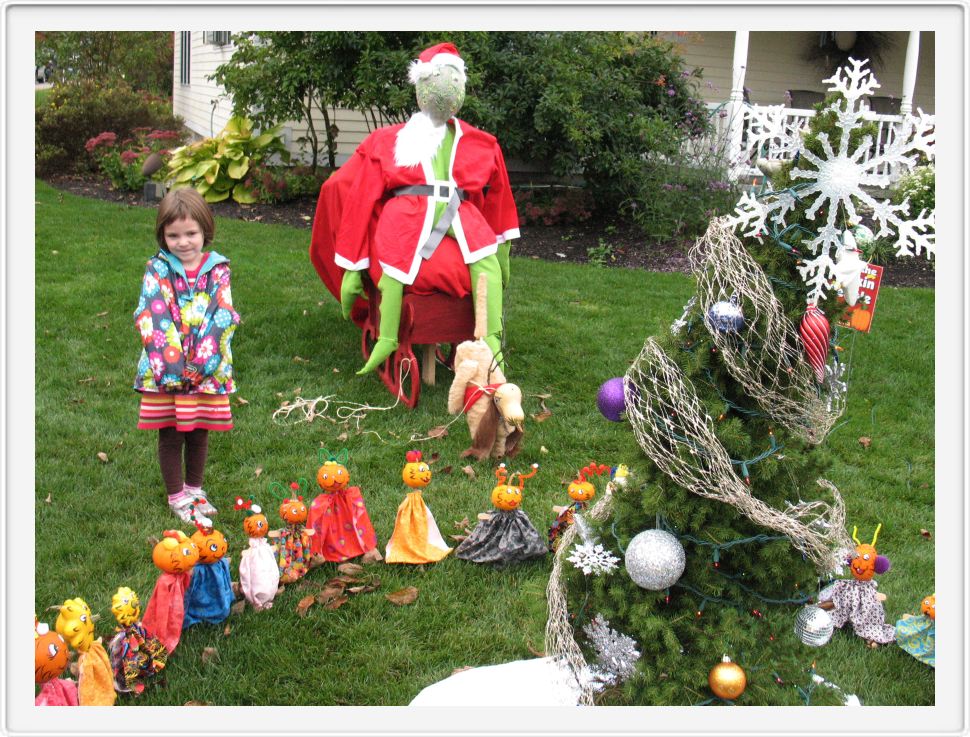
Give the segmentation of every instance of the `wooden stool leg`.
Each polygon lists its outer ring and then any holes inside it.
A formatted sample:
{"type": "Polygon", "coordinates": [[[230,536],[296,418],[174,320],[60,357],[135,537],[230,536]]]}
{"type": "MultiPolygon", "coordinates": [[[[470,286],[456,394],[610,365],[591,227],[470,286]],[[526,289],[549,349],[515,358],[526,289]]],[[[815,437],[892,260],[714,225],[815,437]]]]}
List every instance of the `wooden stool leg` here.
{"type": "Polygon", "coordinates": [[[429,386],[435,386],[435,370],[436,348],[436,344],[426,344],[423,349],[422,364],[421,371],[423,383],[429,386]]]}

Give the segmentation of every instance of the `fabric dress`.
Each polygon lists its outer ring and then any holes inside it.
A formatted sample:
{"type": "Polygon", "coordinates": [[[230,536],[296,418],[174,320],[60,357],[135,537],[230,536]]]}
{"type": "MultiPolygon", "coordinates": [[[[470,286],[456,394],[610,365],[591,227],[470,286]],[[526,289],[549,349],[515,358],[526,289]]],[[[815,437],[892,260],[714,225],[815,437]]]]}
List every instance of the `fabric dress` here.
{"type": "Polygon", "coordinates": [[[935,668],[935,620],[923,614],[899,619],[896,624],[896,642],[898,646],[921,662],[935,668]]]}
{"type": "Polygon", "coordinates": [[[586,509],[588,503],[580,501],[574,501],[560,512],[550,528],[548,535],[548,540],[550,548],[554,547],[558,539],[569,525],[573,524],[574,514],[577,512],[581,512],[586,509]]]}
{"type": "Polygon", "coordinates": [[[161,573],[144,612],[142,623],[148,633],[158,638],[170,654],[174,652],[179,642],[183,626],[185,610],[185,593],[189,585],[192,570],[181,573],[161,573]]]}
{"type": "Polygon", "coordinates": [[[137,622],[131,625],[120,628],[109,644],[108,651],[113,671],[115,689],[120,693],[129,692],[142,693],[148,680],[159,673],[164,669],[168,655],[164,646],[158,638],[148,634],[142,622],[137,622]]]}
{"type": "Polygon", "coordinates": [[[544,556],[548,551],[548,546],[522,509],[508,510],[495,509],[490,518],[479,522],[468,537],[460,543],[455,552],[456,557],[476,563],[488,563],[498,566],[544,556]]]}
{"type": "Polygon", "coordinates": [[[240,319],[232,305],[228,259],[215,252],[207,252],[197,270],[187,273],[178,258],[162,250],[147,263],[138,305],[134,313],[135,323],[144,346],[138,366],[133,388],[141,393],[138,428],[152,430],[173,427],[186,432],[198,429],[222,431],[233,428],[228,395],[235,391],[230,342],[240,319]],[[202,378],[196,387],[190,386],[183,377],[187,367],[194,367],[202,378]]]}
{"type": "Polygon", "coordinates": [[[79,706],[77,683],[70,679],[63,679],[55,678],[43,684],[35,699],[35,706],[79,706]]]}
{"type": "Polygon", "coordinates": [[[183,630],[199,622],[214,624],[222,623],[229,615],[233,599],[228,560],[224,557],[212,563],[197,563],[193,568],[191,579],[185,598],[185,614],[183,624],[183,630]]]}
{"type": "Polygon", "coordinates": [[[100,637],[92,642],[88,650],[79,654],[78,661],[78,702],[80,706],[111,706],[115,703],[117,696],[114,686],[113,674],[110,659],[102,643],[100,637]]]}
{"type": "Polygon", "coordinates": [[[830,613],[835,627],[840,628],[850,621],[855,633],[860,637],[881,644],[892,643],[895,638],[895,627],[886,623],[883,605],[876,597],[876,581],[861,581],[853,579],[842,579],[834,583],[830,588],[830,598],[834,605],[834,609],[830,613]]]}
{"type": "Polygon", "coordinates": [[[359,487],[352,486],[333,492],[320,494],[311,503],[308,515],[308,524],[314,531],[310,544],[312,554],[322,554],[326,560],[332,562],[342,562],[359,556],[377,547],[377,539],[359,487]]]}
{"type": "Polygon", "coordinates": [[[273,548],[265,537],[249,538],[249,547],[241,553],[239,569],[241,590],[246,600],[255,610],[270,609],[279,587],[280,571],[273,548]]]}
{"type": "Polygon", "coordinates": [[[280,531],[278,542],[277,560],[280,576],[295,579],[303,578],[309,570],[308,566],[311,555],[311,535],[308,535],[305,524],[288,525],[280,531]]]}
{"type": "Polygon", "coordinates": [[[385,559],[387,563],[404,563],[419,564],[437,562],[449,554],[452,550],[445,542],[432,515],[430,508],[425,504],[420,489],[408,493],[398,508],[394,530],[386,546],[385,559]]]}

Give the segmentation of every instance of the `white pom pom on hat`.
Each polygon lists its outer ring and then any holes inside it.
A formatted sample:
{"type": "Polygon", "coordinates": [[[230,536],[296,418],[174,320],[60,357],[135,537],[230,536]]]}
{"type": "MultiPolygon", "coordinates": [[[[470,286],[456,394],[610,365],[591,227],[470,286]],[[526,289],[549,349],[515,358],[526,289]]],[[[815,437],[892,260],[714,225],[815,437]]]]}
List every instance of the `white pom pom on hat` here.
{"type": "Polygon", "coordinates": [[[456,47],[449,43],[440,43],[423,50],[417,59],[410,63],[408,73],[409,80],[413,84],[424,78],[431,76],[437,69],[443,66],[451,66],[457,69],[464,79],[465,73],[465,65],[456,47]]]}

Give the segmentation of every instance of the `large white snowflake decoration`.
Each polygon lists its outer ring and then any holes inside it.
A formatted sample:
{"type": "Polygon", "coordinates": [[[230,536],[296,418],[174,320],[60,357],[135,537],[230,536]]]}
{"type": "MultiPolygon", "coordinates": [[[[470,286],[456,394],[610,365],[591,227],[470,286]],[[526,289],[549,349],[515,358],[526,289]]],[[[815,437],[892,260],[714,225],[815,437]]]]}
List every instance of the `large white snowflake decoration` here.
{"type": "Polygon", "coordinates": [[[785,217],[801,201],[811,201],[805,212],[807,220],[815,220],[817,214],[824,213],[824,221],[812,239],[801,241],[805,251],[798,269],[809,290],[808,301],[818,301],[832,285],[835,264],[841,255],[843,223],[836,223],[842,207],[850,220],[859,223],[857,203],[871,208],[877,238],[896,234],[896,255],[917,256],[924,252],[929,259],[935,252],[935,213],[924,210],[909,217],[909,199],[898,205],[874,198],[862,187],[884,187],[890,184],[889,176],[879,171],[891,167],[915,167],[920,152],[931,160],[934,156],[934,118],[918,110],[918,116],[906,115],[889,132],[887,139],[871,157],[866,158],[873,145],[872,136],[865,136],[854,150],[850,150],[850,134],[865,123],[867,110],[862,100],[880,86],[866,67],[867,61],[850,60],[850,64],[825,81],[831,90],[844,96],[823,109],[822,114],[834,111],[841,133],[835,147],[825,132],[816,134],[825,155],[819,157],[801,145],[802,130],[787,128],[775,122],[770,110],[765,119],[768,123],[764,130],[777,136],[779,151],[788,151],[797,146],[803,159],[815,166],[814,171],[795,166],[791,169],[792,189],[767,193],[760,198],[749,192],[743,194],[729,220],[730,227],[741,228],[745,237],[765,235],[769,230],[782,231],[787,227],[785,217]]]}
{"type": "Polygon", "coordinates": [[[788,115],[785,105],[745,105],[743,114],[747,129],[742,158],[753,160],[760,156],[766,156],[771,159],[789,159],[800,149],[799,129],[803,122],[788,115]]]}

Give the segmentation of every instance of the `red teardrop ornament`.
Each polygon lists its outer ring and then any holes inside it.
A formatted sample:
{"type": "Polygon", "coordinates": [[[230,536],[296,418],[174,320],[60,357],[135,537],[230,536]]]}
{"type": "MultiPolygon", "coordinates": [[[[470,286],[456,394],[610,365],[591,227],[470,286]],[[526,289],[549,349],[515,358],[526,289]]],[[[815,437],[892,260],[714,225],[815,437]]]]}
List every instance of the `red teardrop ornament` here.
{"type": "Polygon", "coordinates": [[[807,307],[799,329],[808,360],[814,369],[817,382],[822,383],[825,377],[825,368],[829,346],[830,327],[829,322],[822,311],[814,304],[810,303],[807,307]]]}

